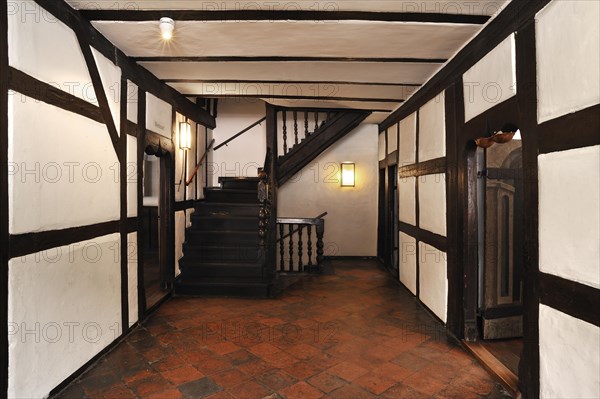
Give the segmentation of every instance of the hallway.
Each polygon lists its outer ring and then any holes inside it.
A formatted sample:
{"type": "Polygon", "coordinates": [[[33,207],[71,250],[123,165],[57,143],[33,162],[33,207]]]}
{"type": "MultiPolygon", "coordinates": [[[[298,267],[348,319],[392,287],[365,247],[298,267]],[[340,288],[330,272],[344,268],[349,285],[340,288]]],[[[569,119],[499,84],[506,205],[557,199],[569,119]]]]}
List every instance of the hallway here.
{"type": "Polygon", "coordinates": [[[222,298],[173,298],[159,309],[114,350],[60,394],[58,398],[220,398],[285,398],[289,399],[336,398],[352,399],[369,398],[507,398],[502,388],[468,355],[451,339],[446,337],[445,329],[417,304],[413,298],[372,261],[332,261],[336,274],[310,278],[288,289],[279,299],[265,300],[222,298]]]}

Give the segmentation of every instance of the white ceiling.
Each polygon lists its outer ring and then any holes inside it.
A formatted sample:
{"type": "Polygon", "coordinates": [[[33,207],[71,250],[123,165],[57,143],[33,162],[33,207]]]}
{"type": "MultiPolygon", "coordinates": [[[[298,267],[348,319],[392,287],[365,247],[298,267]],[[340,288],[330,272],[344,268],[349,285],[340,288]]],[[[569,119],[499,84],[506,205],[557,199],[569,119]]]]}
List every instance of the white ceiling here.
{"type": "MultiPolygon", "coordinates": [[[[177,21],[173,40],[167,43],[161,41],[157,20],[126,21],[119,18],[121,10],[194,10],[199,11],[254,10],[361,11],[383,13],[429,13],[475,15],[493,15],[506,4],[506,0],[454,1],[328,1],[301,0],[292,2],[220,1],[165,1],[145,0],[131,1],[97,0],[91,1],[67,0],[74,8],[112,10],[116,20],[91,21],[97,29],[128,56],[139,57],[138,63],[185,95],[230,96],[235,97],[260,96],[273,104],[308,107],[322,107],[394,110],[422,84],[464,45],[482,29],[482,24],[418,22],[387,22],[367,20],[291,21],[177,21]],[[272,57],[267,59],[257,60],[251,57],[272,57]],[[222,57],[241,57],[233,60],[222,57]]],[[[376,112],[368,120],[377,123],[386,118],[387,112],[376,112]]]]}

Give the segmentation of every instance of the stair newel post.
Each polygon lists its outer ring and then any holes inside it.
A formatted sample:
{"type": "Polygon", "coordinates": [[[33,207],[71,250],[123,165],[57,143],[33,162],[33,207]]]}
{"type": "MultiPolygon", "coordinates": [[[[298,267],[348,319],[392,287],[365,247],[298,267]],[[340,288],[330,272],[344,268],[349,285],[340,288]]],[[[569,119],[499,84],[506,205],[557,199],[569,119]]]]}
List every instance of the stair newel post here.
{"type": "Polygon", "coordinates": [[[264,169],[267,173],[267,205],[269,212],[266,213],[267,219],[267,232],[265,238],[265,243],[263,249],[263,272],[268,282],[273,282],[277,276],[276,271],[277,264],[276,257],[276,246],[277,236],[276,232],[277,202],[277,176],[276,161],[278,153],[277,136],[277,109],[273,106],[267,103],[266,108],[266,134],[267,154],[264,169]]]}
{"type": "Polygon", "coordinates": [[[304,264],[303,263],[303,244],[302,239],[303,229],[304,225],[300,224],[298,226],[298,268],[300,272],[304,271],[303,268],[304,264]]]}
{"type": "Polygon", "coordinates": [[[324,255],[324,244],[323,240],[324,236],[324,220],[322,219],[318,219],[316,227],[317,239],[317,267],[320,269],[322,266],[323,259],[324,255]]]}
{"type": "Polygon", "coordinates": [[[298,118],[297,111],[293,111],[294,132],[294,139],[295,145],[297,145],[299,144],[298,129],[298,118]]]}
{"type": "Polygon", "coordinates": [[[288,150],[287,141],[287,112],[284,110],[282,110],[282,123],[283,143],[283,149],[284,155],[287,154],[288,150]]]}
{"type": "Polygon", "coordinates": [[[279,224],[279,242],[280,262],[280,266],[279,270],[281,271],[285,271],[285,258],[284,237],[284,226],[283,224],[279,224]]]}
{"type": "Polygon", "coordinates": [[[310,225],[307,225],[307,252],[308,258],[307,269],[310,271],[313,265],[312,260],[312,256],[313,252],[312,247],[312,225],[308,224],[310,225]]]}
{"type": "Polygon", "coordinates": [[[304,112],[305,122],[305,138],[309,137],[310,136],[309,127],[309,115],[308,111],[306,111],[304,112]]]}

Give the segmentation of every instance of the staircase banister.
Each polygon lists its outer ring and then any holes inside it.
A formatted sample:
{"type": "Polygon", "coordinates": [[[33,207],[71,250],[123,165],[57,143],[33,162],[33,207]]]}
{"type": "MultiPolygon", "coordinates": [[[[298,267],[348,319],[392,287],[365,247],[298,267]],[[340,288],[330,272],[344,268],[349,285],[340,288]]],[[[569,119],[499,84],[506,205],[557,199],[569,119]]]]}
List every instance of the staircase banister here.
{"type": "Polygon", "coordinates": [[[253,123],[239,132],[232,136],[228,139],[214,148],[214,151],[216,151],[220,148],[227,145],[232,141],[239,137],[253,128],[258,125],[259,125],[266,120],[266,116],[253,123]]]}
{"type": "Polygon", "coordinates": [[[215,140],[213,139],[208,146],[205,151],[203,155],[195,167],[194,171],[193,172],[184,185],[189,186],[193,180],[196,176],[199,169],[199,168],[206,157],[208,153],[214,144],[215,140]]]}

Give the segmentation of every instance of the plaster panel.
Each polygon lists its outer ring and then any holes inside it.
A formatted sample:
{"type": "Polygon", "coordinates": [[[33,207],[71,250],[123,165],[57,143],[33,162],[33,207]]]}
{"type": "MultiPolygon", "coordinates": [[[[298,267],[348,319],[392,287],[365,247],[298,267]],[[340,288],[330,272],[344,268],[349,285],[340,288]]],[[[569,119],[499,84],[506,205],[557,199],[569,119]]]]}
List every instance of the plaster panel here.
{"type": "Polygon", "coordinates": [[[9,158],[10,234],[18,234],[86,225],[120,219],[120,189],[118,181],[119,166],[115,151],[105,125],[78,115],[26,97],[24,102],[11,97],[9,101],[9,158]]]}
{"type": "Polygon", "coordinates": [[[96,50],[90,47],[94,57],[102,82],[105,93],[114,123],[118,133],[120,134],[120,125],[121,111],[120,107],[121,83],[121,69],[113,64],[113,63],[96,50]]]}
{"type": "Polygon", "coordinates": [[[600,1],[553,1],[536,15],[536,40],[538,108],[538,122],[542,122],[583,109],[596,104],[600,103],[600,81],[598,73],[600,69],[600,26],[597,19],[600,14],[600,1]]]}
{"type": "Polygon", "coordinates": [[[419,227],[440,235],[446,236],[446,183],[445,174],[437,174],[433,175],[428,175],[419,177],[419,227]]]}
{"type": "Polygon", "coordinates": [[[416,278],[417,246],[416,239],[404,233],[400,232],[399,235],[399,254],[400,258],[399,277],[400,281],[414,294],[416,295],[416,278]]]}
{"type": "Polygon", "coordinates": [[[137,153],[137,138],[129,135],[127,135],[127,164],[125,165],[126,169],[127,189],[127,213],[128,217],[135,217],[138,213],[138,176],[137,153]]]}
{"type": "Polygon", "coordinates": [[[540,304],[539,313],[540,380],[540,398],[600,398],[600,328],[542,304],[540,304]]]}
{"type": "Polygon", "coordinates": [[[419,112],[419,130],[418,161],[421,162],[445,156],[446,151],[445,134],[446,136],[445,111],[445,98],[444,91],[423,106],[419,112]]]}
{"type": "Polygon", "coordinates": [[[146,128],[152,131],[170,139],[172,138],[172,118],[173,118],[171,105],[149,93],[146,93],[146,128]]]}
{"type": "Polygon", "coordinates": [[[399,127],[400,131],[399,154],[399,165],[400,167],[414,164],[416,160],[416,128],[417,114],[413,113],[401,121],[399,127]]]}
{"type": "Polygon", "coordinates": [[[409,177],[407,178],[399,178],[398,186],[399,204],[399,220],[412,225],[416,225],[416,177],[409,177]]]}
{"type": "Polygon", "coordinates": [[[388,140],[388,154],[390,154],[397,150],[398,150],[398,124],[394,124],[387,130],[388,140]]]}
{"type": "Polygon", "coordinates": [[[132,122],[138,124],[138,99],[139,89],[137,85],[132,82],[128,80],[127,93],[127,102],[128,100],[127,109],[127,119],[132,122]]]}
{"type": "Polygon", "coordinates": [[[445,323],[447,318],[447,303],[448,291],[447,268],[447,260],[446,253],[440,251],[422,242],[419,242],[419,268],[420,300],[438,317],[445,323]]]}
{"type": "Polygon", "coordinates": [[[138,297],[138,246],[137,233],[130,233],[127,238],[128,246],[127,250],[128,262],[128,298],[129,320],[129,325],[130,327],[139,320],[138,297]]]}
{"type": "Polygon", "coordinates": [[[599,205],[600,201],[600,145],[578,149],[541,155],[538,158],[539,188],[539,259],[541,271],[589,285],[596,288],[600,288],[600,212],[599,205]]]}
{"type": "Polygon", "coordinates": [[[9,297],[8,301],[9,327],[9,383],[8,396],[14,398],[42,398],[118,337],[121,333],[121,283],[119,255],[119,233],[106,236],[9,260],[9,297]]]}
{"type": "Polygon", "coordinates": [[[468,121],[480,114],[500,103],[516,95],[517,86],[516,77],[516,67],[515,34],[512,34],[486,55],[472,67],[463,75],[463,86],[465,110],[465,121],[468,121]]]}
{"type": "Polygon", "coordinates": [[[378,135],[378,158],[380,161],[386,159],[386,136],[383,132],[378,135]]]}

